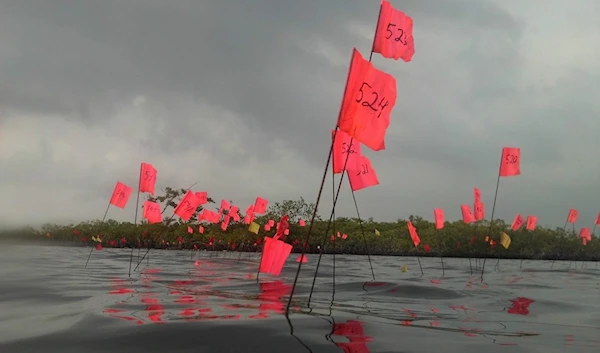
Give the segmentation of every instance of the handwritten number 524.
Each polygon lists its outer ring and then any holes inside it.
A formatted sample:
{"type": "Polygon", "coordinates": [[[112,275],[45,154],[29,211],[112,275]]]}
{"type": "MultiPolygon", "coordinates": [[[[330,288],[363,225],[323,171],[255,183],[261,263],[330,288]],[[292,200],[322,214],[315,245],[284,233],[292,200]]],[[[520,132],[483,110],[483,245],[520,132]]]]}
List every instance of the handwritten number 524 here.
{"type": "Polygon", "coordinates": [[[379,99],[379,94],[373,90],[370,94],[375,97],[371,102],[367,101],[363,101],[364,95],[364,90],[363,90],[365,86],[371,89],[373,88],[367,82],[363,82],[359,89],[360,96],[355,101],[359,103],[362,101],[361,105],[365,107],[369,107],[373,111],[379,111],[379,115],[376,117],[378,118],[380,117],[384,108],[389,105],[389,101],[384,102],[385,97],[382,98],[378,105],[381,109],[379,110],[376,105],[376,104],[379,99]]]}
{"type": "MultiPolygon", "coordinates": [[[[406,34],[404,30],[400,28],[396,28],[400,33],[399,37],[394,38],[393,37],[394,41],[399,42],[406,46],[407,44],[406,38],[406,34]]],[[[392,38],[393,34],[392,28],[396,27],[396,25],[392,23],[389,23],[386,29],[388,33],[385,38],[388,39],[392,38]]]]}

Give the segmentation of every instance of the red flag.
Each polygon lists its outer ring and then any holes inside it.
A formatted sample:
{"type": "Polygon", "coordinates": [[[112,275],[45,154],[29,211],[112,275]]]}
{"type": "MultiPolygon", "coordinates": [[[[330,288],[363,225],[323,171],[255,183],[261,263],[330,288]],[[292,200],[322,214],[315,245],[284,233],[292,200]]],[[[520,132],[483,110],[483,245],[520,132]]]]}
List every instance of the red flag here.
{"type": "Polygon", "coordinates": [[[595,223],[596,225],[600,225],[600,213],[598,213],[595,223]]]}
{"type": "Polygon", "coordinates": [[[442,229],[444,226],[444,214],[443,209],[434,209],[434,216],[436,227],[437,230],[442,229]]]}
{"type": "Polygon", "coordinates": [[[370,160],[365,156],[361,156],[361,166],[359,170],[349,170],[348,172],[349,180],[352,191],[357,191],[369,187],[379,185],[379,182],[375,171],[372,167],[370,160]]]}
{"type": "Polygon", "coordinates": [[[255,202],[253,210],[252,210],[254,214],[262,214],[266,213],[268,206],[268,200],[264,199],[258,196],[255,202]]]}
{"type": "Polygon", "coordinates": [[[479,189],[478,188],[474,188],[474,204],[476,205],[481,202],[481,193],[479,189]]]}
{"type": "Polygon", "coordinates": [[[219,211],[230,210],[231,204],[230,206],[230,202],[224,199],[222,199],[221,204],[219,211]]]}
{"type": "Polygon", "coordinates": [[[345,170],[356,170],[360,168],[360,158],[361,154],[360,143],[341,130],[332,130],[332,139],[335,135],[332,159],[332,162],[334,173],[342,173],[345,164],[346,166],[345,170]]]}
{"type": "Polygon", "coordinates": [[[485,217],[485,207],[484,203],[480,202],[474,205],[474,216],[476,221],[483,220],[485,217]]]}
{"type": "Polygon", "coordinates": [[[175,209],[174,213],[179,216],[182,220],[187,221],[191,218],[197,209],[198,205],[195,195],[191,190],[188,190],[181,201],[175,209]]]}
{"type": "Polygon", "coordinates": [[[574,223],[577,221],[578,217],[578,211],[575,209],[570,209],[567,221],[569,223],[574,223]]]}
{"type": "Polygon", "coordinates": [[[160,204],[153,202],[149,201],[145,201],[143,205],[143,213],[142,218],[147,219],[150,224],[158,223],[162,222],[162,216],[160,204]]]}
{"type": "Polygon", "coordinates": [[[409,220],[407,223],[410,235],[414,245],[416,248],[420,243],[420,239],[416,231],[416,229],[409,220]]]}
{"type": "Polygon", "coordinates": [[[511,226],[511,228],[514,232],[515,231],[519,230],[522,226],[524,222],[524,220],[522,216],[518,213],[517,213],[513,222],[511,226]]]}
{"type": "Polygon", "coordinates": [[[154,196],[155,185],[157,177],[157,171],[151,164],[145,163],[141,163],[141,169],[139,187],[139,192],[147,192],[154,196]]]}
{"type": "Polygon", "coordinates": [[[384,138],[390,122],[390,114],[396,102],[396,81],[394,77],[377,69],[369,62],[354,48],[338,122],[339,129],[368,147],[376,151],[384,149],[384,138]]]}
{"type": "Polygon", "coordinates": [[[383,57],[397,60],[401,58],[406,62],[410,62],[414,54],[413,19],[401,11],[397,10],[387,1],[383,0],[381,6],[373,47],[373,52],[380,53],[383,57]]]}
{"type": "Polygon", "coordinates": [[[520,161],[521,159],[520,148],[516,148],[504,147],[502,151],[502,159],[500,169],[500,176],[505,177],[512,176],[516,176],[521,174],[520,169],[520,161]]]}
{"type": "Polygon", "coordinates": [[[535,229],[537,222],[537,218],[536,216],[528,215],[527,220],[526,229],[530,231],[536,230],[535,229]]]}
{"type": "Polygon", "coordinates": [[[201,205],[208,203],[208,196],[207,192],[196,192],[195,194],[198,204],[201,205]]]}
{"type": "Polygon", "coordinates": [[[583,240],[591,241],[591,233],[589,228],[582,228],[580,231],[579,237],[585,239],[583,240]]]}
{"type": "Polygon", "coordinates": [[[117,181],[113,192],[110,200],[110,204],[123,209],[126,205],[132,191],[132,188],[124,184],[119,181],[117,181]]]}
{"type": "Polygon", "coordinates": [[[464,204],[462,205],[461,206],[461,210],[463,218],[464,223],[470,223],[475,222],[475,219],[469,206],[464,204]]]}

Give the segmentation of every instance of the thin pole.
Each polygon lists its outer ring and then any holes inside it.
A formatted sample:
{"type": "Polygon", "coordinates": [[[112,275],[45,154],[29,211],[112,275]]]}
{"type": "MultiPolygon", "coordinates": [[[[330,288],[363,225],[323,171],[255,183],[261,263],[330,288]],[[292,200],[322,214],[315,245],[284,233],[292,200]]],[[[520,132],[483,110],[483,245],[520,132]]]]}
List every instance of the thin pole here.
{"type": "MultiPolygon", "coordinates": [[[[322,177],[322,181],[319,189],[315,205],[305,240],[304,244],[308,244],[312,234],[312,230],[313,226],[316,216],[325,181],[329,167],[333,150],[334,145],[335,137],[337,133],[337,128],[330,147],[325,169],[322,177]]],[[[301,269],[302,265],[302,261],[299,261],[298,266],[288,301],[286,308],[285,316],[287,317],[289,315],[289,311],[295,290],[301,269]]],[[[301,259],[304,258],[306,251],[306,247],[303,245],[302,248],[301,259]]]]}
{"type": "MultiPolygon", "coordinates": [[[[135,229],[137,229],[137,221],[139,205],[139,200],[141,184],[142,170],[142,165],[144,164],[140,164],[140,170],[138,184],[137,196],[136,205],[135,211],[134,222],[135,229]]],[[[131,277],[131,270],[133,258],[133,252],[134,250],[133,245],[131,248],[130,259],[128,276],[131,277]]],[[[137,237],[137,238],[139,244],[139,237],[137,237]]],[[[137,236],[137,232],[136,233],[135,231],[136,235],[137,236]]],[[[138,243],[138,247],[139,249],[139,245],[138,243]]]]}
{"type": "Polygon", "coordinates": [[[363,224],[359,211],[356,199],[355,194],[353,190],[350,191],[352,191],[352,195],[360,226],[363,239],[363,240],[367,254],[368,261],[370,266],[370,268],[372,275],[373,281],[376,281],[375,276],[370,255],[370,251],[366,237],[363,224]]]}
{"type": "MultiPolygon", "coordinates": [[[[332,297],[330,307],[333,306],[336,290],[336,247],[337,239],[336,235],[335,218],[335,206],[333,206],[333,221],[332,225],[333,243],[333,254],[332,259],[333,263],[332,274],[332,297]]],[[[332,202],[336,202],[335,187],[335,174],[332,170],[332,202]]],[[[350,154],[348,151],[348,156],[350,154]]],[[[335,159],[335,156],[332,157],[335,159]]]]}
{"type": "MultiPolygon", "coordinates": [[[[139,261],[134,269],[134,271],[137,270],[137,269],[141,263],[146,257],[149,253],[151,249],[152,248],[148,247],[147,251],[139,261]]],[[[174,213],[164,222],[168,225],[175,215],[175,213],[174,213]]],[[[158,236],[162,235],[167,226],[162,226],[164,227],[160,230],[162,231],[158,233],[158,236]]],[[[197,182],[193,184],[188,188],[186,189],[186,193],[194,186],[197,182]]],[[[175,198],[173,197],[171,200],[172,200],[175,198]]]]}
{"type": "MultiPolygon", "coordinates": [[[[488,236],[491,240],[491,236],[493,224],[495,210],[497,198],[499,186],[502,163],[502,157],[503,153],[501,151],[501,155],[499,168],[496,187],[495,193],[492,210],[490,221],[490,224],[488,234],[488,236]]],[[[485,270],[485,266],[487,258],[487,254],[489,250],[489,248],[485,251],[484,255],[484,259],[482,267],[481,276],[481,280],[483,283],[483,278],[485,270]]]]}
{"type": "MultiPolygon", "coordinates": [[[[109,201],[103,217],[102,220],[101,225],[103,224],[107,216],[107,214],[111,204],[109,199],[109,201]]],[[[87,265],[91,257],[92,253],[94,249],[94,247],[92,246],[89,254],[85,265],[84,268],[87,268],[87,265]]]]}
{"type": "MultiPolygon", "coordinates": [[[[306,238],[305,244],[308,244],[312,233],[312,228],[319,204],[323,189],[327,173],[333,152],[334,144],[337,133],[337,122],[336,124],[336,128],[331,142],[330,149],[318,194],[313,214],[311,220],[306,238]]],[[[289,316],[289,311],[302,265],[302,261],[300,261],[297,270],[288,301],[286,308],[285,316],[289,316]]],[[[351,61],[347,76],[344,92],[341,103],[337,121],[339,122],[341,116],[343,101],[346,95],[348,88],[348,80],[350,76],[350,72],[352,67],[352,59],[351,61]]],[[[382,5],[380,5],[379,13],[369,58],[369,63],[372,60],[373,50],[378,28],[382,5]]],[[[342,171],[342,175],[340,179],[340,186],[343,179],[344,171],[342,171]]],[[[303,246],[302,255],[303,257],[305,253],[305,247],[303,246]]],[[[335,209],[335,203],[332,208],[335,209]]],[[[320,262],[321,255],[320,254],[319,260],[320,262]]],[[[339,193],[339,187],[338,189],[338,195],[339,193]]],[[[313,282],[313,288],[314,286],[314,280],[313,282]]]]}

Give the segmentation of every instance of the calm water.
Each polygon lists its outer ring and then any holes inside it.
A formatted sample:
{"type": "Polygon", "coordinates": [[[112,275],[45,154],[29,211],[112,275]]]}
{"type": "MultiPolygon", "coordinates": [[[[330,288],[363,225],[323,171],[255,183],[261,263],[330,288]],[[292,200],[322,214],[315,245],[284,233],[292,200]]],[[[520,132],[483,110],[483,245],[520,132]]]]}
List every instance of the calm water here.
{"type": "Polygon", "coordinates": [[[293,253],[279,279],[262,274],[256,281],[258,254],[244,254],[238,263],[238,253],[193,253],[182,251],[151,251],[149,260],[128,278],[129,251],[116,249],[95,250],[87,269],[83,268],[89,249],[33,246],[5,246],[0,249],[0,352],[84,352],[279,352],[487,352],[600,352],[600,272],[594,263],[556,262],[552,270],[549,262],[525,261],[521,270],[519,261],[502,260],[498,269],[494,269],[497,260],[488,260],[486,268],[490,270],[482,284],[479,275],[471,276],[468,259],[446,259],[443,278],[439,259],[422,258],[423,277],[416,258],[372,257],[377,282],[373,282],[366,256],[337,256],[335,298],[332,305],[332,258],[325,255],[309,308],[307,303],[317,257],[312,255],[303,267],[295,311],[290,317],[294,335],[290,335],[290,325],[282,314],[297,265],[293,253]]]}

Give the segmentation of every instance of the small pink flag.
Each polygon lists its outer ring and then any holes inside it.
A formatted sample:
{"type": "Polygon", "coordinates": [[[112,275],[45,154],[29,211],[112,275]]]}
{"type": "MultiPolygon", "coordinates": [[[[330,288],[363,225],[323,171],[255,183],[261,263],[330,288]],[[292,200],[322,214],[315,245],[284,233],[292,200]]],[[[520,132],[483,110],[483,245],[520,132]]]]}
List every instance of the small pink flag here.
{"type": "Polygon", "coordinates": [[[379,181],[377,177],[376,172],[372,167],[371,162],[366,156],[361,156],[361,165],[360,170],[349,170],[348,172],[349,180],[352,191],[357,191],[366,188],[374,186],[379,185],[379,181]]]}
{"type": "Polygon", "coordinates": [[[515,231],[519,230],[522,226],[524,222],[524,220],[522,216],[518,213],[517,213],[513,222],[511,226],[511,228],[514,232],[515,231]]]}
{"type": "Polygon", "coordinates": [[[462,206],[461,204],[461,210],[463,218],[463,222],[468,224],[469,223],[475,222],[475,218],[472,213],[470,208],[469,205],[467,205],[463,204],[462,206]]]}

